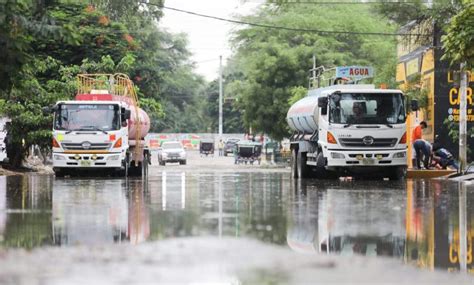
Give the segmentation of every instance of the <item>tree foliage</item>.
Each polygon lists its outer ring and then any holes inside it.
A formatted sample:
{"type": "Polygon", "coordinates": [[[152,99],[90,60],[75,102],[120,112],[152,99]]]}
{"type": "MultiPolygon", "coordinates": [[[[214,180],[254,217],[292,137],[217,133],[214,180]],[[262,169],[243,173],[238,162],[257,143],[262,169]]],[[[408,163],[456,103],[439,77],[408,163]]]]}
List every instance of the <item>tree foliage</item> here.
{"type": "MultiPolygon", "coordinates": [[[[276,139],[280,139],[290,134],[285,120],[291,96],[302,93],[295,88],[308,85],[308,71],[312,66],[312,56],[316,55],[317,65],[323,65],[327,68],[340,65],[371,65],[375,67],[376,73],[375,84],[383,82],[393,87],[396,58],[396,38],[369,36],[351,34],[300,32],[277,29],[269,29],[258,27],[250,27],[235,31],[233,39],[233,43],[236,48],[233,58],[235,68],[243,75],[242,79],[233,81],[230,85],[238,97],[246,126],[256,132],[264,132],[276,139]]],[[[394,32],[397,28],[373,13],[369,8],[363,5],[359,6],[302,4],[298,5],[265,5],[254,15],[244,18],[248,21],[302,29],[330,30],[361,32],[394,32]]]]}
{"type": "MultiPolygon", "coordinates": [[[[136,84],[141,104],[151,117],[154,130],[164,130],[167,126],[157,127],[173,114],[179,120],[181,132],[188,130],[188,122],[196,122],[193,113],[198,111],[191,107],[196,100],[204,80],[193,72],[193,66],[189,59],[190,54],[187,48],[187,39],[182,35],[174,35],[160,29],[156,25],[161,16],[162,0],[151,0],[147,2],[155,5],[146,4],[142,1],[76,0],[31,1],[25,0],[4,0],[3,10],[0,11],[0,46],[2,50],[0,57],[0,112],[11,119],[9,156],[13,165],[18,167],[27,153],[28,147],[34,144],[47,149],[50,143],[52,117],[43,115],[40,108],[50,105],[60,99],[72,99],[76,91],[76,75],[80,73],[109,73],[122,72],[128,74],[136,84]]],[[[203,126],[198,123],[193,128],[198,131],[203,126]]]]}
{"type": "Polygon", "coordinates": [[[474,68],[474,5],[472,2],[461,10],[460,12],[452,18],[446,29],[446,35],[442,37],[443,46],[444,52],[445,50],[444,58],[449,60],[451,64],[463,62],[467,63],[467,68],[474,68]]]}

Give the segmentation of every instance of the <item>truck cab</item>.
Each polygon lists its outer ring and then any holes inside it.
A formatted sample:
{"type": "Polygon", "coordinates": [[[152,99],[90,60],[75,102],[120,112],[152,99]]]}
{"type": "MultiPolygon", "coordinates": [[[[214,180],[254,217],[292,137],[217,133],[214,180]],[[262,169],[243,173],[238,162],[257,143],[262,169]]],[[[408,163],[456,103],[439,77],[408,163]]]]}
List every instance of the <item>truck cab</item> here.
{"type": "Polygon", "coordinates": [[[356,173],[371,172],[370,167],[384,166],[405,168],[407,163],[406,154],[407,149],[406,140],[406,115],[403,92],[396,90],[375,89],[374,85],[336,85],[320,93],[322,105],[319,109],[320,115],[318,147],[325,159],[326,170],[341,171],[356,173]],[[368,165],[368,169],[360,168],[368,165]]]}
{"type": "Polygon", "coordinates": [[[84,101],[76,100],[74,101],[60,101],[54,106],[53,141],[53,168],[57,176],[61,176],[65,174],[70,170],[79,168],[83,169],[96,168],[121,171],[125,169],[126,164],[128,145],[128,127],[127,120],[130,116],[129,106],[123,102],[111,101],[84,101]]]}
{"type": "Polygon", "coordinates": [[[344,176],[375,177],[388,178],[397,180],[406,177],[407,157],[406,110],[404,94],[400,90],[388,89],[378,89],[372,84],[337,84],[325,87],[311,89],[306,97],[293,104],[288,111],[287,120],[289,126],[294,132],[291,138],[293,177],[298,178],[307,178],[311,177],[328,178],[344,176]]]}

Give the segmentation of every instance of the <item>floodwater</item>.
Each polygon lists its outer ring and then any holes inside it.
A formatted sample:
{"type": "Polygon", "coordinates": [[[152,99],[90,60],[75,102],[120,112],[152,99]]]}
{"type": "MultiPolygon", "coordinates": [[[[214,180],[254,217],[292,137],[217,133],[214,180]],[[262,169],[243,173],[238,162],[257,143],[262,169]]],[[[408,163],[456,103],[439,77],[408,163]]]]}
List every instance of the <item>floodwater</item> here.
{"type": "Polygon", "coordinates": [[[146,181],[139,179],[57,179],[52,176],[37,175],[0,177],[0,248],[32,248],[50,246],[98,245],[117,243],[135,244],[178,237],[202,236],[251,238],[289,248],[303,254],[319,254],[385,256],[422,268],[474,272],[472,260],[474,229],[474,185],[454,183],[440,180],[420,180],[395,183],[387,181],[292,181],[288,173],[274,173],[263,171],[234,173],[181,171],[177,167],[168,172],[162,169],[146,181]]]}

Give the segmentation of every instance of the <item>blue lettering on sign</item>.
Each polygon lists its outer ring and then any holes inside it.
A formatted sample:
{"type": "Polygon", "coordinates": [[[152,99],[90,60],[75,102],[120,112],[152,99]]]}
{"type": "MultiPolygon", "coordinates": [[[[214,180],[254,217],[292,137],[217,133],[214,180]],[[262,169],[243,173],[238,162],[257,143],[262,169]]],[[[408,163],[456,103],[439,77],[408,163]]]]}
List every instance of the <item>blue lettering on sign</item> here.
{"type": "Polygon", "coordinates": [[[367,66],[343,66],[341,67],[336,67],[336,78],[341,77],[345,77],[352,78],[356,79],[369,78],[373,77],[374,71],[373,72],[373,67],[367,66]]]}

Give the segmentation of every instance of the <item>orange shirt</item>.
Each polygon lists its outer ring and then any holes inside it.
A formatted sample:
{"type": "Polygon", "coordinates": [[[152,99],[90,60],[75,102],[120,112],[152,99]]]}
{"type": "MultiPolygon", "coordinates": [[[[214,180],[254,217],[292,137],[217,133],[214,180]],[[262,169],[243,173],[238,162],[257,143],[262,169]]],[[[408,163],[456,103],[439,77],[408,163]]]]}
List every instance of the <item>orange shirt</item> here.
{"type": "Polygon", "coordinates": [[[412,136],[412,142],[413,142],[419,139],[422,139],[422,128],[419,124],[413,131],[412,136]]]}

